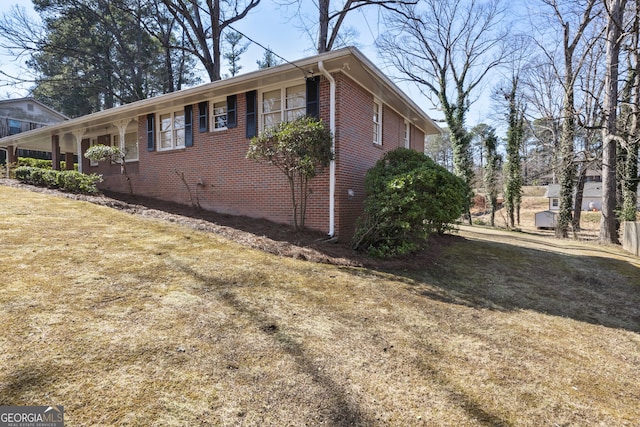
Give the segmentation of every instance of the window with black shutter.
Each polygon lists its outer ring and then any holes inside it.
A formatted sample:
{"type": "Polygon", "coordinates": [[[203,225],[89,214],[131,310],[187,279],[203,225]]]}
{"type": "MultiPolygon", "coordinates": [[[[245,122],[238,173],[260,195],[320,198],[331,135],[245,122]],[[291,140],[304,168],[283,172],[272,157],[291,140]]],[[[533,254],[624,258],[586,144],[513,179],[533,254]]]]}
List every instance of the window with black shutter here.
{"type": "Polygon", "coordinates": [[[198,104],[199,118],[199,132],[207,132],[208,130],[208,102],[204,101],[206,102],[201,102],[198,104]]]}
{"type": "Polygon", "coordinates": [[[246,93],[246,104],[247,108],[246,113],[246,137],[251,138],[257,135],[257,93],[255,90],[246,93]]]}
{"type": "Polygon", "coordinates": [[[147,145],[148,151],[154,151],[155,149],[155,133],[154,129],[155,119],[155,115],[152,113],[147,115],[147,145]]]}
{"type": "Polygon", "coordinates": [[[306,115],[318,119],[320,118],[320,110],[319,105],[320,91],[319,93],[320,85],[320,80],[319,75],[315,77],[306,79],[306,115]]]}
{"type": "Polygon", "coordinates": [[[226,128],[235,128],[237,125],[237,95],[231,95],[227,97],[227,121],[226,128]]]}
{"type": "Polygon", "coordinates": [[[193,146],[193,105],[186,105],[184,109],[185,128],[184,133],[185,131],[185,147],[189,147],[193,146]]]}

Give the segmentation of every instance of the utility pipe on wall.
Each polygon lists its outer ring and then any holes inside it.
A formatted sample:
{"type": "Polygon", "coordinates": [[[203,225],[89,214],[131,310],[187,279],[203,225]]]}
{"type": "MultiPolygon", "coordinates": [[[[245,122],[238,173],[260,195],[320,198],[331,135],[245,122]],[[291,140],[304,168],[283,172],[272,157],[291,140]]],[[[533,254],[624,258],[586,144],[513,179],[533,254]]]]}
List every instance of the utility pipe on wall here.
{"type": "Polygon", "coordinates": [[[329,237],[333,237],[335,234],[335,198],[336,176],[335,149],[335,119],[336,87],[335,80],[331,75],[324,67],[323,61],[319,61],[318,64],[319,71],[326,77],[330,84],[330,116],[329,125],[332,138],[332,142],[331,151],[334,157],[330,163],[330,177],[329,200],[329,237]]]}

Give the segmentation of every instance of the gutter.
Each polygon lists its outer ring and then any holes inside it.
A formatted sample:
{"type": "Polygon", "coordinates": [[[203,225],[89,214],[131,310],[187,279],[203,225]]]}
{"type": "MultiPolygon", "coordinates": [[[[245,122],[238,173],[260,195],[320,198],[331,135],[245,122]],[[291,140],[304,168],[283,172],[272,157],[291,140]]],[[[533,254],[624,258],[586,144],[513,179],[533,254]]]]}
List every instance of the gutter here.
{"type": "Polygon", "coordinates": [[[335,198],[336,176],[335,147],[335,123],[336,85],[335,80],[328,71],[324,68],[324,64],[321,59],[318,63],[319,71],[327,78],[330,83],[330,130],[332,137],[331,151],[333,155],[333,158],[330,163],[330,176],[329,199],[329,230],[328,234],[330,238],[333,238],[335,234],[335,198]]]}

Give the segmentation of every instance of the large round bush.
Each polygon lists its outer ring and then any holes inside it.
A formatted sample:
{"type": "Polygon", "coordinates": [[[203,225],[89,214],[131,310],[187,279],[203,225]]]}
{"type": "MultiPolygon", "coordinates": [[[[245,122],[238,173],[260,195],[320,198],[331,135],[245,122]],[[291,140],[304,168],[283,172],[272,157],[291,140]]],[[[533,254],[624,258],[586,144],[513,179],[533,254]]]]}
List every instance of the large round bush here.
{"type": "Polygon", "coordinates": [[[354,248],[365,251],[374,256],[396,256],[416,251],[422,247],[431,233],[444,233],[465,212],[468,190],[464,181],[437,164],[432,159],[421,153],[403,148],[399,148],[387,153],[367,174],[365,184],[367,195],[365,202],[365,216],[359,221],[353,242],[354,248]]]}

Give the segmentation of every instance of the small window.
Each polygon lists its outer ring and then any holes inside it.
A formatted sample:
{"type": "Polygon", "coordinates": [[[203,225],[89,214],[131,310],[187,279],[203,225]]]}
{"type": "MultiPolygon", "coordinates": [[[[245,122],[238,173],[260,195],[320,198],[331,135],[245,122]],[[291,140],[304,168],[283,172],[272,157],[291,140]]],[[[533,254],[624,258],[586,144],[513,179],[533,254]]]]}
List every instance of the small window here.
{"type": "Polygon", "coordinates": [[[227,129],[227,100],[215,102],[212,105],[212,116],[213,130],[220,130],[227,129]]]}
{"type": "Polygon", "coordinates": [[[29,112],[33,112],[34,110],[34,105],[29,103],[28,105],[27,103],[27,109],[29,112]]]}
{"type": "Polygon", "coordinates": [[[167,150],[181,148],[185,147],[185,115],[184,110],[168,113],[159,115],[159,145],[158,150],[162,151],[167,150]]]}
{"type": "Polygon", "coordinates": [[[378,100],[374,100],[373,109],[373,142],[378,145],[382,145],[382,105],[378,100]]]}
{"type": "Polygon", "coordinates": [[[559,199],[557,198],[553,198],[552,201],[552,207],[557,208],[559,207],[559,199]]]}
{"type": "Polygon", "coordinates": [[[10,119],[8,120],[9,130],[9,135],[14,135],[22,132],[22,127],[21,122],[17,120],[10,119]]]}

